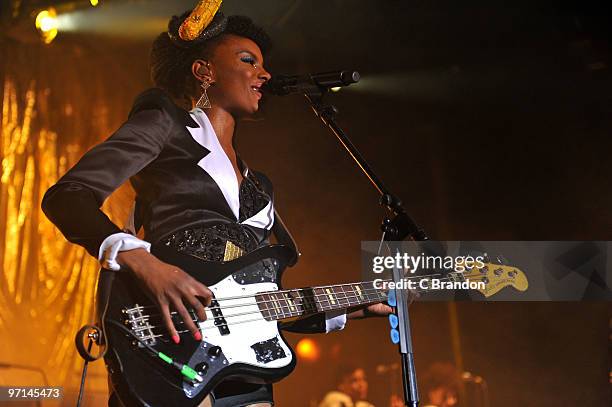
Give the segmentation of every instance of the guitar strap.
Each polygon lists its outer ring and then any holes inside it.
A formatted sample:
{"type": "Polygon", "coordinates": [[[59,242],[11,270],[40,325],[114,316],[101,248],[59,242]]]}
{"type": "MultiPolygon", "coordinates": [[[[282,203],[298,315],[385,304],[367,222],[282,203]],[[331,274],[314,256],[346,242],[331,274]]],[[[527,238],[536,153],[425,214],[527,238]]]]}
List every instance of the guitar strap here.
{"type": "Polygon", "coordinates": [[[290,262],[289,262],[288,266],[293,266],[297,261],[301,255],[296,242],[294,238],[287,228],[281,217],[275,207],[274,211],[275,219],[272,230],[278,242],[287,246],[291,248],[294,252],[294,256],[290,262]]]}

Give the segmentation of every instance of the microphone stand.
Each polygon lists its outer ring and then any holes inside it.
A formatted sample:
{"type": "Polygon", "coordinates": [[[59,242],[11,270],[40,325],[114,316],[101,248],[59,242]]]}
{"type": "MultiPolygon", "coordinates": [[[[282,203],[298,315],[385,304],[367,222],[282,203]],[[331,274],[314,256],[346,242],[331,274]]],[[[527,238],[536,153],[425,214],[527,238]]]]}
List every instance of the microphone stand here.
{"type": "MultiPolygon", "coordinates": [[[[424,230],[417,225],[404,209],[400,200],[386,188],[381,180],[375,173],[358,150],[335,120],[338,110],[335,106],[323,102],[323,96],[328,92],[327,88],[314,84],[303,89],[305,97],[310,103],[315,114],[335,136],[380,194],[380,204],[386,207],[393,215],[392,219],[384,218],[381,227],[383,234],[383,239],[388,242],[399,241],[409,238],[413,240],[421,241],[429,239],[424,230]]],[[[396,300],[397,304],[396,310],[399,323],[398,327],[400,336],[399,347],[401,359],[404,399],[407,406],[412,407],[418,407],[419,401],[412,343],[408,306],[408,299],[405,291],[401,289],[395,289],[396,300]]],[[[403,276],[401,270],[395,268],[393,272],[393,280],[398,283],[403,276]]],[[[394,249],[399,252],[399,245],[394,249]]]]}

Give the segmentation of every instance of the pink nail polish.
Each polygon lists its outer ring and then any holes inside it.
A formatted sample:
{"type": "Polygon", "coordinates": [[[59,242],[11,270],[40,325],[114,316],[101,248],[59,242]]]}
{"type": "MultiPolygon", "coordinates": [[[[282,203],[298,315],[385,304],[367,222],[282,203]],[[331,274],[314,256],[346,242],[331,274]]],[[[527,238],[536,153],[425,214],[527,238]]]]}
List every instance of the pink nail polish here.
{"type": "Polygon", "coordinates": [[[198,330],[194,335],[195,340],[200,341],[202,340],[202,336],[200,332],[198,330]]]}
{"type": "Polygon", "coordinates": [[[180,340],[180,337],[178,335],[174,335],[173,334],[172,339],[175,344],[179,344],[180,340]]]}

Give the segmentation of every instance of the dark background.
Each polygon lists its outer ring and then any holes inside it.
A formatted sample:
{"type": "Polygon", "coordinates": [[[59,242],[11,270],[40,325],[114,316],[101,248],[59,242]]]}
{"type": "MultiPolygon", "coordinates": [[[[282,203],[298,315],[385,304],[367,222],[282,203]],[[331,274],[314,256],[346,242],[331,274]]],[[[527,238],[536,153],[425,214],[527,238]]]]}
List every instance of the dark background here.
{"type": "MultiPolygon", "coordinates": [[[[247,14],[268,29],[276,45],[266,64],[271,73],[298,73],[345,69],[358,69],[364,80],[328,98],[340,109],[339,121],[388,187],[433,238],[444,240],[609,240],[612,231],[610,175],[612,115],[610,21],[605,2],[579,1],[556,2],[417,0],[225,1],[226,14],[247,14]]],[[[239,125],[238,148],[249,165],[265,172],[275,183],[277,206],[300,245],[303,256],[298,266],[287,273],[284,283],[289,287],[359,280],[359,241],[379,239],[379,223],[384,213],[378,205],[376,192],[311,112],[301,96],[267,100],[259,120],[239,125]]],[[[492,406],[610,406],[608,321],[611,307],[606,303],[459,303],[457,307],[464,368],[484,377],[489,383],[492,406]]],[[[63,142],[89,146],[108,136],[90,119],[102,115],[109,131],[119,126],[137,93],[149,86],[146,55],[155,33],[135,39],[129,32],[62,34],[49,46],[14,39],[23,18],[8,18],[9,2],[2,2],[2,19],[7,35],[0,43],[0,74],[12,74],[24,88],[32,77],[49,87],[54,111],[40,120],[58,131],[63,142]],[[66,103],[73,105],[71,118],[61,114],[66,103]]],[[[343,332],[313,337],[323,348],[321,361],[300,364],[295,373],[275,387],[279,406],[306,406],[333,387],[334,366],[349,359],[367,367],[371,380],[371,400],[383,407],[389,394],[388,378],[373,374],[375,365],[397,361],[396,350],[390,343],[385,320],[351,321],[343,332]]],[[[449,307],[447,303],[417,303],[411,306],[417,374],[434,361],[455,359],[450,342],[449,307]]],[[[191,6],[193,1],[106,2],[132,6],[134,11],[162,20],[191,6]]],[[[59,2],[22,2],[22,8],[59,2]]],[[[288,335],[294,345],[301,336],[288,335]]]]}

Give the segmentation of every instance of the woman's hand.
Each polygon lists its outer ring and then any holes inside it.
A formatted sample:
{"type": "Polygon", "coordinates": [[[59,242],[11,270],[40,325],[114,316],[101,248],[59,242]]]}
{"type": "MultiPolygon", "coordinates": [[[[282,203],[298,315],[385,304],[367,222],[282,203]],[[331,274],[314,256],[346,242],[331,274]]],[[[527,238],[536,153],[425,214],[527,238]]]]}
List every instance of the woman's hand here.
{"type": "Polygon", "coordinates": [[[388,315],[393,312],[393,308],[385,303],[375,303],[359,309],[355,309],[349,308],[347,315],[347,319],[361,319],[371,317],[383,317],[388,315]]]}
{"type": "MultiPolygon", "coordinates": [[[[361,306],[347,309],[347,319],[361,319],[371,317],[383,317],[388,315],[393,312],[393,308],[387,304],[380,302],[382,303],[377,303],[366,306],[361,306]]],[[[420,297],[418,292],[410,290],[408,294],[409,300],[409,305],[416,299],[420,297]]]]}
{"type": "Polygon", "coordinates": [[[119,264],[127,266],[147,290],[147,294],[154,300],[161,311],[164,324],[174,342],[179,344],[180,338],[172,321],[170,311],[170,305],[174,308],[184,321],[185,325],[196,340],[201,340],[202,336],[185,305],[191,306],[195,311],[200,322],[206,320],[205,306],[209,306],[212,299],[212,292],[205,286],[179,268],[162,261],[143,249],[132,250],[120,252],[117,257],[119,264]]]}

